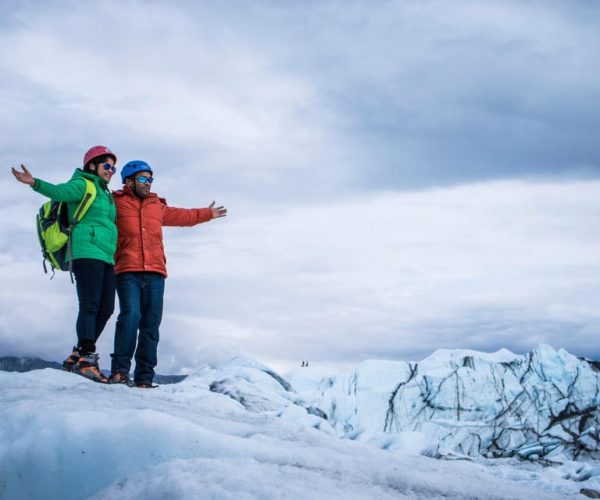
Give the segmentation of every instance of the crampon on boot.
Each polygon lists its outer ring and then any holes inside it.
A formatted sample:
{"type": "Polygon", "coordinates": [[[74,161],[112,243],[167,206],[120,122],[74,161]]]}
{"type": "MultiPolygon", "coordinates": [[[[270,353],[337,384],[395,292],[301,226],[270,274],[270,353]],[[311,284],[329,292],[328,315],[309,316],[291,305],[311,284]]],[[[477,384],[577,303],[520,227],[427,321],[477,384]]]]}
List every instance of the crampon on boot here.
{"type": "Polygon", "coordinates": [[[72,367],[72,372],[78,374],[95,382],[102,383],[108,383],[108,379],[99,371],[98,361],[99,355],[96,353],[80,353],[80,357],[78,363],[72,367]]]}
{"type": "Polygon", "coordinates": [[[158,386],[159,385],[155,385],[151,382],[135,382],[135,387],[144,389],[148,389],[157,388],[158,386]]]}
{"type": "Polygon", "coordinates": [[[108,378],[108,383],[111,384],[124,384],[130,387],[134,385],[133,383],[127,374],[124,374],[120,372],[116,372],[111,374],[109,380],[108,378]]]}
{"type": "Polygon", "coordinates": [[[73,367],[77,364],[80,358],[80,352],[79,347],[75,346],[73,348],[73,352],[64,360],[62,366],[63,370],[68,371],[73,371],[73,367]]]}

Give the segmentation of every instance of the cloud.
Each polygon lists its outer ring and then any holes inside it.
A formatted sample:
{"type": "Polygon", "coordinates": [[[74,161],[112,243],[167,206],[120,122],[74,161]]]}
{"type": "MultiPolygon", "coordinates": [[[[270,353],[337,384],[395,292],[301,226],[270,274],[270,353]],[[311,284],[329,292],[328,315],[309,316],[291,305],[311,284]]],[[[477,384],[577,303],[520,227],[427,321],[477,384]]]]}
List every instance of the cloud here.
{"type": "MultiPolygon", "coordinates": [[[[598,241],[593,230],[600,207],[597,196],[599,182],[539,183],[505,181],[409,193],[389,192],[347,202],[336,202],[320,205],[273,205],[263,212],[248,209],[243,203],[229,207],[230,216],[195,228],[164,228],[169,271],[161,340],[161,370],[170,371],[245,352],[283,367],[301,359],[340,364],[360,361],[368,357],[417,360],[438,348],[471,348],[492,351],[504,346],[522,353],[541,341],[592,357],[599,355],[594,339],[600,325],[596,301],[599,291],[598,241]]],[[[64,275],[49,283],[36,263],[34,230],[21,237],[22,254],[11,245],[3,245],[1,267],[5,288],[1,298],[3,317],[0,352],[17,353],[62,353],[74,337],[73,326],[76,311],[74,291],[64,275]]],[[[100,351],[107,355],[112,349],[112,323],[101,338],[100,351]]]]}
{"type": "MultiPolygon", "coordinates": [[[[596,192],[600,161],[598,92],[599,36],[596,28],[600,8],[588,2],[378,2],[233,3],[141,1],[75,2],[2,2],[0,69],[0,162],[7,167],[26,162],[34,174],[52,182],[63,182],[80,163],[85,150],[93,144],[108,144],[123,162],[140,157],[154,166],[159,193],[178,206],[205,206],[214,198],[230,207],[230,217],[195,230],[166,230],[170,267],[161,358],[165,372],[231,353],[246,352],[279,364],[306,358],[341,363],[372,357],[418,358],[439,347],[512,348],[521,352],[540,339],[590,355],[599,320],[592,303],[597,294],[596,192]]],[[[6,287],[1,298],[0,353],[37,352],[63,358],[72,329],[73,289],[58,280],[42,286],[31,220],[42,200],[7,175],[0,180],[6,215],[1,222],[0,261],[6,287]],[[33,318],[31,300],[42,290],[45,297],[34,309],[41,314],[33,318]]],[[[101,339],[101,352],[111,352],[110,333],[101,339]]]]}
{"type": "MultiPolygon", "coordinates": [[[[310,153],[319,142],[320,119],[301,121],[297,116],[303,108],[309,108],[313,88],[305,80],[269,67],[269,55],[252,46],[246,46],[243,38],[228,30],[221,32],[205,24],[203,30],[179,8],[160,4],[134,3],[126,5],[114,3],[106,13],[104,5],[76,6],[66,14],[63,7],[42,9],[42,15],[30,11],[25,28],[4,33],[3,42],[12,49],[1,58],[0,66],[12,79],[12,92],[6,97],[9,102],[28,100],[33,112],[42,106],[43,112],[34,128],[48,130],[48,124],[66,122],[67,129],[80,127],[84,117],[88,122],[77,136],[84,144],[97,142],[98,130],[108,130],[104,135],[117,151],[130,148],[128,143],[159,143],[166,151],[161,154],[165,165],[171,165],[170,157],[174,156],[184,171],[198,170],[200,158],[207,165],[215,164],[226,174],[235,174],[248,182],[250,177],[267,182],[274,175],[284,175],[287,170],[302,168],[317,158],[310,153]],[[89,36],[90,20],[97,16],[104,19],[109,32],[89,36]],[[54,106],[40,100],[49,96],[54,106]],[[37,100],[30,97],[33,92],[39,96],[37,100]]],[[[26,110],[15,103],[13,113],[26,110]]]]}
{"type": "Polygon", "coordinates": [[[253,354],[291,361],[299,357],[332,362],[359,361],[367,357],[417,359],[441,346],[493,350],[504,346],[523,352],[539,341],[570,348],[575,352],[598,355],[589,335],[600,326],[595,303],[599,283],[598,244],[591,230],[598,208],[595,194],[598,184],[501,182],[414,193],[390,193],[350,203],[282,208],[281,213],[236,216],[195,230],[168,229],[166,234],[171,276],[169,280],[170,310],[183,315],[198,310],[198,318],[228,318],[229,328],[210,328],[203,335],[253,354]]]}
{"type": "Polygon", "coordinates": [[[3,162],[19,157],[38,164],[52,158],[52,169],[72,164],[90,144],[107,143],[125,159],[142,157],[162,167],[170,175],[201,174],[208,186],[227,193],[274,200],[307,198],[320,199],[367,190],[420,188],[478,180],[538,176],[597,177],[600,151],[595,135],[600,114],[597,84],[599,37],[591,20],[599,11],[587,2],[561,7],[561,3],[474,2],[383,2],[374,7],[370,2],[319,2],[284,6],[266,2],[223,4],[183,2],[61,2],[34,2],[7,9],[12,23],[0,26],[0,42],[9,49],[0,54],[1,100],[5,115],[0,142],[3,162]]]}

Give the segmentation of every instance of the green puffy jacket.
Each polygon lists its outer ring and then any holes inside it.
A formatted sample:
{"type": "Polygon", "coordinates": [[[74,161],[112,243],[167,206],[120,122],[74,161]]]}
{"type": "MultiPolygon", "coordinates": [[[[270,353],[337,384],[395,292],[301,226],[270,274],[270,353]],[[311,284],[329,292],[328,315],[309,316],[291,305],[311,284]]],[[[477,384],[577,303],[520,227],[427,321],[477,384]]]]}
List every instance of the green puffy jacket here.
{"type": "Polygon", "coordinates": [[[85,215],[73,229],[72,240],[73,260],[81,258],[91,258],[100,260],[113,265],[117,242],[116,209],[112,196],[105,180],[95,175],[76,169],[71,179],[66,183],[55,185],[36,178],[32,189],[56,201],[67,202],[69,217],[72,218],[74,212],[85,193],[85,185],[84,178],[93,182],[97,192],[96,198],[85,215]]]}

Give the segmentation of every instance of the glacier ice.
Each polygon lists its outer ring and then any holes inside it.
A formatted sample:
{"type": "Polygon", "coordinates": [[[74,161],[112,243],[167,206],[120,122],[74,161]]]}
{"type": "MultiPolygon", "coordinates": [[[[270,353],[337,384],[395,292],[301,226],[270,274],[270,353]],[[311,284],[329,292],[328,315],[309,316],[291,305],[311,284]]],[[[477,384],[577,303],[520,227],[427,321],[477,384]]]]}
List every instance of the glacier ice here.
{"type": "Polygon", "coordinates": [[[600,372],[597,363],[574,356],[562,349],[556,350],[546,345],[539,345],[526,355],[515,355],[504,349],[492,355],[473,351],[439,351],[420,362],[368,361],[349,371],[321,379],[311,393],[313,405],[322,409],[337,432],[353,439],[381,439],[381,434],[393,436],[408,432],[424,433],[423,452],[431,456],[448,457],[515,457],[549,462],[578,459],[596,459],[600,457],[600,421],[599,402],[600,372]]]}

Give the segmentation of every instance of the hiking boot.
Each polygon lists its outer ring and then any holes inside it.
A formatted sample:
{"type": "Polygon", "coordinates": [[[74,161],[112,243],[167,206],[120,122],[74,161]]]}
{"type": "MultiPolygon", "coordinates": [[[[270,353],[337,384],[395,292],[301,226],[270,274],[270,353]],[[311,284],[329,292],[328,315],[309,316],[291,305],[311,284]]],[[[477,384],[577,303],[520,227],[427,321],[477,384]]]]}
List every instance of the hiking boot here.
{"type": "Polygon", "coordinates": [[[112,374],[111,375],[108,381],[109,384],[124,384],[129,386],[133,385],[128,375],[120,372],[117,372],[112,374]]]}
{"type": "Polygon", "coordinates": [[[73,372],[98,383],[108,383],[108,379],[99,371],[98,361],[99,355],[96,353],[80,353],[80,357],[78,362],[72,369],[73,372]]]}
{"type": "Polygon", "coordinates": [[[68,371],[73,371],[73,367],[77,364],[80,358],[80,351],[78,347],[74,345],[73,350],[73,352],[66,358],[62,365],[63,370],[68,371]]]}
{"type": "Polygon", "coordinates": [[[149,389],[158,387],[157,385],[153,385],[150,381],[150,383],[146,382],[136,382],[135,385],[138,388],[149,389]]]}

